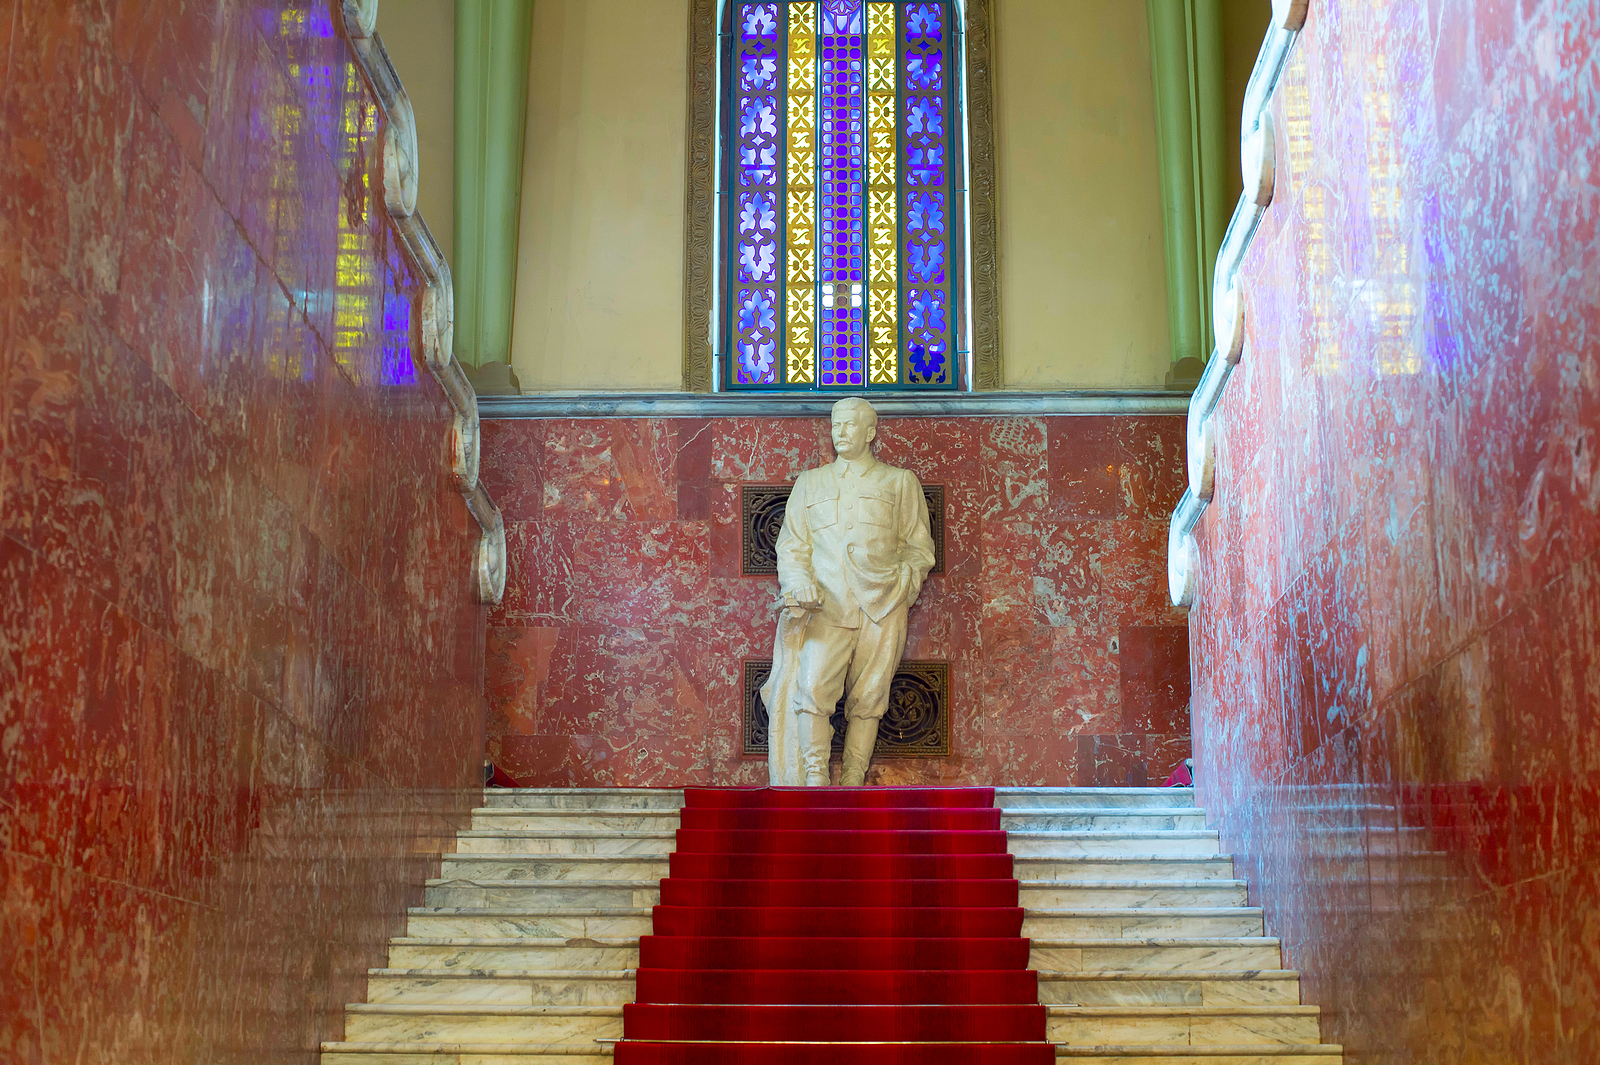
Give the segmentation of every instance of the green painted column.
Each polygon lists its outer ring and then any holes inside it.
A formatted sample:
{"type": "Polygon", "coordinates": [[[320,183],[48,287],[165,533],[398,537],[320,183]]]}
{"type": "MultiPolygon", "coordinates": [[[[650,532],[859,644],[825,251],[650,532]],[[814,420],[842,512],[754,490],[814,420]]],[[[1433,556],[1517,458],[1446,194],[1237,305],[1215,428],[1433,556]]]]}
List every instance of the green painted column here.
{"type": "Polygon", "coordinates": [[[455,0],[455,152],[454,249],[455,354],[465,366],[476,367],[490,361],[509,362],[516,281],[517,251],[533,0],[455,0]]]}
{"type": "Polygon", "coordinates": [[[1167,288],[1173,363],[1187,358],[1206,359],[1211,349],[1211,282],[1216,258],[1228,220],[1225,151],[1238,149],[1225,134],[1221,0],[1147,0],[1164,227],[1167,288]]]}

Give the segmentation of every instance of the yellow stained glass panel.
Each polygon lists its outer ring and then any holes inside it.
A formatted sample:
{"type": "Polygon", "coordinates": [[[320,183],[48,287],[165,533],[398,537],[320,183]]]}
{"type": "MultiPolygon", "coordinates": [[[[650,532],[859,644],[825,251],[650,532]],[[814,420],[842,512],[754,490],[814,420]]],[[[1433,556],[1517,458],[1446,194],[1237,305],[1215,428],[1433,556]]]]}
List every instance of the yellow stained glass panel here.
{"type": "Polygon", "coordinates": [[[786,215],[785,381],[790,384],[814,383],[816,370],[815,337],[816,314],[815,263],[816,189],[815,181],[816,75],[815,59],[816,2],[790,4],[789,8],[788,39],[786,215]]]}
{"type": "Polygon", "coordinates": [[[898,239],[896,224],[896,112],[897,108],[896,31],[896,4],[874,0],[867,4],[867,146],[869,218],[866,236],[868,260],[868,379],[871,384],[895,384],[899,379],[897,273],[898,239]]]}

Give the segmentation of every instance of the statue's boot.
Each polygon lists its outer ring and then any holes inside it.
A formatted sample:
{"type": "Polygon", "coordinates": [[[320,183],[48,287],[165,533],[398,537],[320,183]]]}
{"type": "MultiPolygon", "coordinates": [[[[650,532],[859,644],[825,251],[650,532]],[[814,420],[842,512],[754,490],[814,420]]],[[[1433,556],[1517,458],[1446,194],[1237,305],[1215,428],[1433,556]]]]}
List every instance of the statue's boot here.
{"type": "Polygon", "coordinates": [[[879,726],[879,720],[874,718],[861,718],[848,720],[844,742],[841,786],[860,786],[864,784],[864,780],[869,764],[879,726]]]}
{"type": "Polygon", "coordinates": [[[829,782],[829,757],[833,732],[830,720],[827,716],[803,712],[794,715],[800,759],[800,774],[805,786],[827,786],[829,782]]]}

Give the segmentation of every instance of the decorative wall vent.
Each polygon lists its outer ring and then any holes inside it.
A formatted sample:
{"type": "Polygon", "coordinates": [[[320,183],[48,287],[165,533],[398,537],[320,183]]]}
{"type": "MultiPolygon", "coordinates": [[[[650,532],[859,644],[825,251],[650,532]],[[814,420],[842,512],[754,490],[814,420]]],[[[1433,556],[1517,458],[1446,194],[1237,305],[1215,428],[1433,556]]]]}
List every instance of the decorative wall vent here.
{"type": "MultiPolygon", "coordinates": [[[[746,575],[775,575],[777,571],[775,547],[793,485],[763,485],[747,484],[741,486],[741,574],[746,575]]],[[[930,572],[943,574],[945,563],[945,487],[941,485],[922,485],[929,512],[930,529],[935,549],[935,562],[930,572]]]]}
{"type": "MultiPolygon", "coordinates": [[[[891,683],[888,709],[881,722],[873,756],[880,758],[936,758],[950,755],[949,662],[940,660],[903,660],[891,683]]],[[[772,659],[745,659],[743,666],[743,754],[768,754],[768,712],[758,692],[771,672],[772,659]]],[[[842,750],[845,725],[843,699],[830,719],[833,727],[832,749],[836,754],[842,750]]]]}

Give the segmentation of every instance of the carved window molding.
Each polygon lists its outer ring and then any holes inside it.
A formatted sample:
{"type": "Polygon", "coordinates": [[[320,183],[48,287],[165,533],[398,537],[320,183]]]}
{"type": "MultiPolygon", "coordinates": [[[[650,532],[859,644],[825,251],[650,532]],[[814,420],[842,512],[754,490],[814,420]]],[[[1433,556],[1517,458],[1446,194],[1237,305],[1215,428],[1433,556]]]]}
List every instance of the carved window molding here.
{"type": "MultiPolygon", "coordinates": [[[[719,0],[691,0],[688,84],[688,131],[685,215],[684,390],[705,393],[716,390],[712,351],[714,291],[719,279],[715,219],[718,38],[717,27],[719,0]]],[[[993,121],[992,0],[966,0],[958,5],[964,17],[966,150],[969,209],[968,233],[971,261],[966,276],[970,293],[972,356],[971,389],[994,390],[1003,387],[1000,358],[993,121]]]]}

